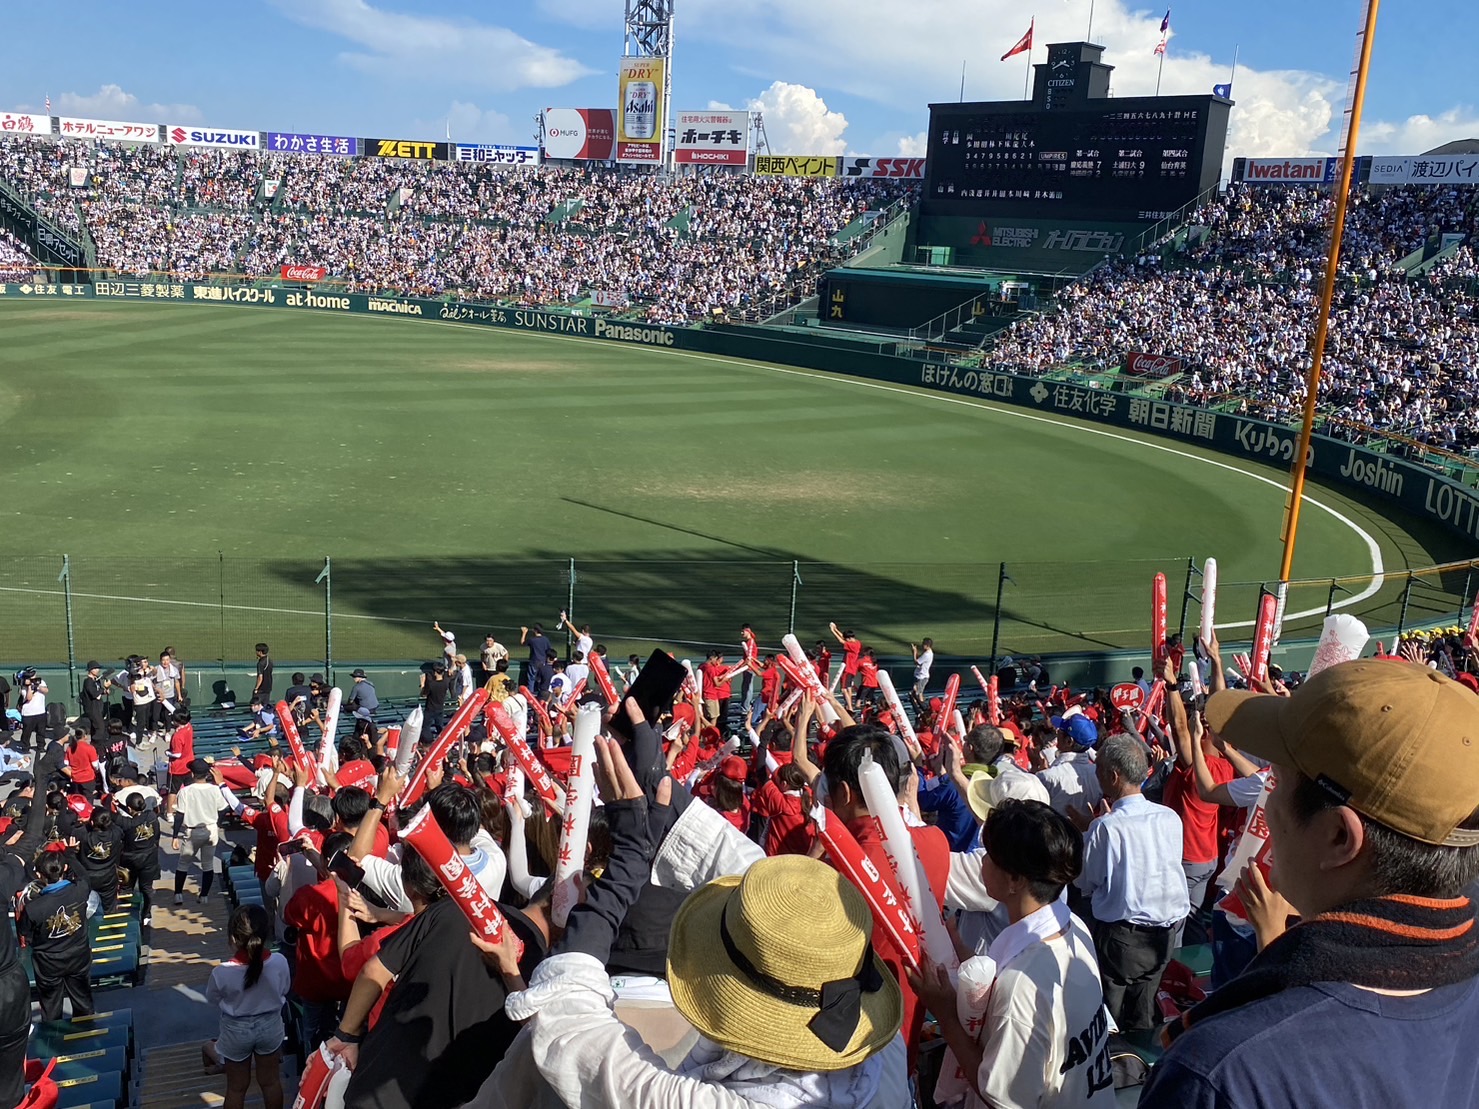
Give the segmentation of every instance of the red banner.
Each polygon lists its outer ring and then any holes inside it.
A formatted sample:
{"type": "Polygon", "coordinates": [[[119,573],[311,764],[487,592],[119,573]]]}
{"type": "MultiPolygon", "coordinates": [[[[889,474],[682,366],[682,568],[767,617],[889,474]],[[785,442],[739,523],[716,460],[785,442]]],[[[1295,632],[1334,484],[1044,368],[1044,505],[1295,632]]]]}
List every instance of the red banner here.
{"type": "Polygon", "coordinates": [[[327,274],[326,267],[318,265],[307,265],[285,264],[280,267],[280,276],[283,281],[307,282],[324,280],[327,274]]]}
{"type": "Polygon", "coordinates": [[[1139,352],[1132,352],[1127,355],[1123,373],[1129,376],[1147,378],[1162,378],[1181,373],[1183,369],[1182,360],[1177,357],[1139,352]]]}
{"type": "Polygon", "coordinates": [[[296,763],[306,770],[310,770],[317,765],[306,753],[291,710],[286,701],[278,701],[275,706],[275,711],[296,763]]]}

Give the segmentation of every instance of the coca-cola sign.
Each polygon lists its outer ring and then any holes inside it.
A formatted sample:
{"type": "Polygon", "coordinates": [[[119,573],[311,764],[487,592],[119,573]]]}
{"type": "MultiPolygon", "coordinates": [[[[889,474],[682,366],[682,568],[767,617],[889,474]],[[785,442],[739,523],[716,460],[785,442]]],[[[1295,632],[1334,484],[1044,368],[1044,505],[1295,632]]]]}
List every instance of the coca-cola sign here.
{"type": "Polygon", "coordinates": [[[1129,376],[1153,378],[1162,378],[1182,372],[1183,364],[1180,358],[1170,356],[1140,352],[1132,352],[1127,356],[1124,372],[1129,376]]]}
{"type": "Polygon", "coordinates": [[[286,264],[281,266],[280,273],[282,280],[287,281],[301,282],[320,281],[324,279],[327,273],[325,266],[313,265],[298,265],[286,264]]]}

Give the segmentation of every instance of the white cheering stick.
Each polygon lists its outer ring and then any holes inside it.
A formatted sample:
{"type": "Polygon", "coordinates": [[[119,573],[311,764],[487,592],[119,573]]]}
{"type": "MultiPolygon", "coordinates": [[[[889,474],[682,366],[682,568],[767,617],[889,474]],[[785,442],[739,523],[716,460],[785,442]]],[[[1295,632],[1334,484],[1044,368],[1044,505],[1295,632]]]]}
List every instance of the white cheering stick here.
{"type": "Polygon", "coordinates": [[[1211,643],[1214,633],[1214,627],[1218,574],[1217,559],[1208,557],[1204,562],[1201,607],[1201,638],[1204,643],[1211,643]]]}
{"type": "Polygon", "coordinates": [[[917,758],[921,753],[921,748],[913,727],[906,715],[890,674],[885,670],[880,668],[877,673],[879,685],[900,734],[909,750],[911,757],[917,758]]]}
{"type": "Polygon", "coordinates": [[[403,724],[396,755],[395,768],[398,775],[404,780],[407,776],[418,747],[419,737],[422,729],[424,712],[419,705],[409,711],[403,724]]]}
{"type": "Polygon", "coordinates": [[[806,655],[795,635],[789,633],[781,639],[788,655],[799,671],[804,682],[812,692],[818,704],[818,711],[824,724],[830,725],[839,720],[839,715],[828,700],[826,688],[823,686],[812,662],[806,655]]]}

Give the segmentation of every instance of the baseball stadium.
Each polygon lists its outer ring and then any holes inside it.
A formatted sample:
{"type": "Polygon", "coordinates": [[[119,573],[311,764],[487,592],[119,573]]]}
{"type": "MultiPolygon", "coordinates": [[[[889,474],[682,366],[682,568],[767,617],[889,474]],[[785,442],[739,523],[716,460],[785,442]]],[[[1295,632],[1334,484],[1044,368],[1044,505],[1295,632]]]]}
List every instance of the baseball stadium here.
{"type": "MultiPolygon", "coordinates": [[[[1479,139],[1373,155],[1359,141],[1378,3],[1366,12],[1336,153],[1265,153],[1262,86],[1240,107],[1233,75],[1202,93],[1161,91],[1172,32],[1167,10],[1142,90],[1117,40],[1154,25],[1145,11],[1046,44],[1035,19],[1001,60],[1026,69],[1021,99],[919,98],[923,132],[886,154],[773,144],[780,106],[674,94],[674,0],[628,0],[613,107],[541,109],[527,142],[455,141],[452,117],[407,137],[291,131],[243,89],[237,129],[116,91],[109,114],[71,93],[0,117],[0,630],[0,897],[19,931],[0,934],[0,1109],[743,1105],[786,1109],[1181,1105],[1200,1081],[1211,1104],[1344,1104],[1294,1089],[1192,1074],[1191,1051],[1312,990],[1383,1018],[1431,993],[1472,1027],[1478,966],[1471,734],[1479,666],[1479,139]],[[1400,861],[1442,847],[1448,868],[1424,885],[1400,861]],[[1134,817],[1154,845],[1105,843],[1134,817]]],[[[386,55],[430,26],[445,53],[506,42],[481,22],[346,3],[271,3],[290,37],[384,16],[386,55]]],[[[1363,1078],[1371,1104],[1456,1105],[1457,1065],[1423,1076],[1424,1101],[1363,1078]]],[[[1258,1054],[1326,1068],[1319,1046],[1258,1054]]]]}

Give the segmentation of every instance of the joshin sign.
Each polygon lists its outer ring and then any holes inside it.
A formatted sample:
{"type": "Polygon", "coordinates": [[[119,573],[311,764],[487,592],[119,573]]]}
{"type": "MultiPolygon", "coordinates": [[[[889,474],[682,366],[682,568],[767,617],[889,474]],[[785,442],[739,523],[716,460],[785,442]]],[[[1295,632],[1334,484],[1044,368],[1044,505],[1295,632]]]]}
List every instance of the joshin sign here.
{"type": "Polygon", "coordinates": [[[619,69],[619,107],[617,115],[617,161],[655,164],[660,162],[666,123],[664,116],[665,69],[666,59],[658,57],[623,57],[619,69]]]}

